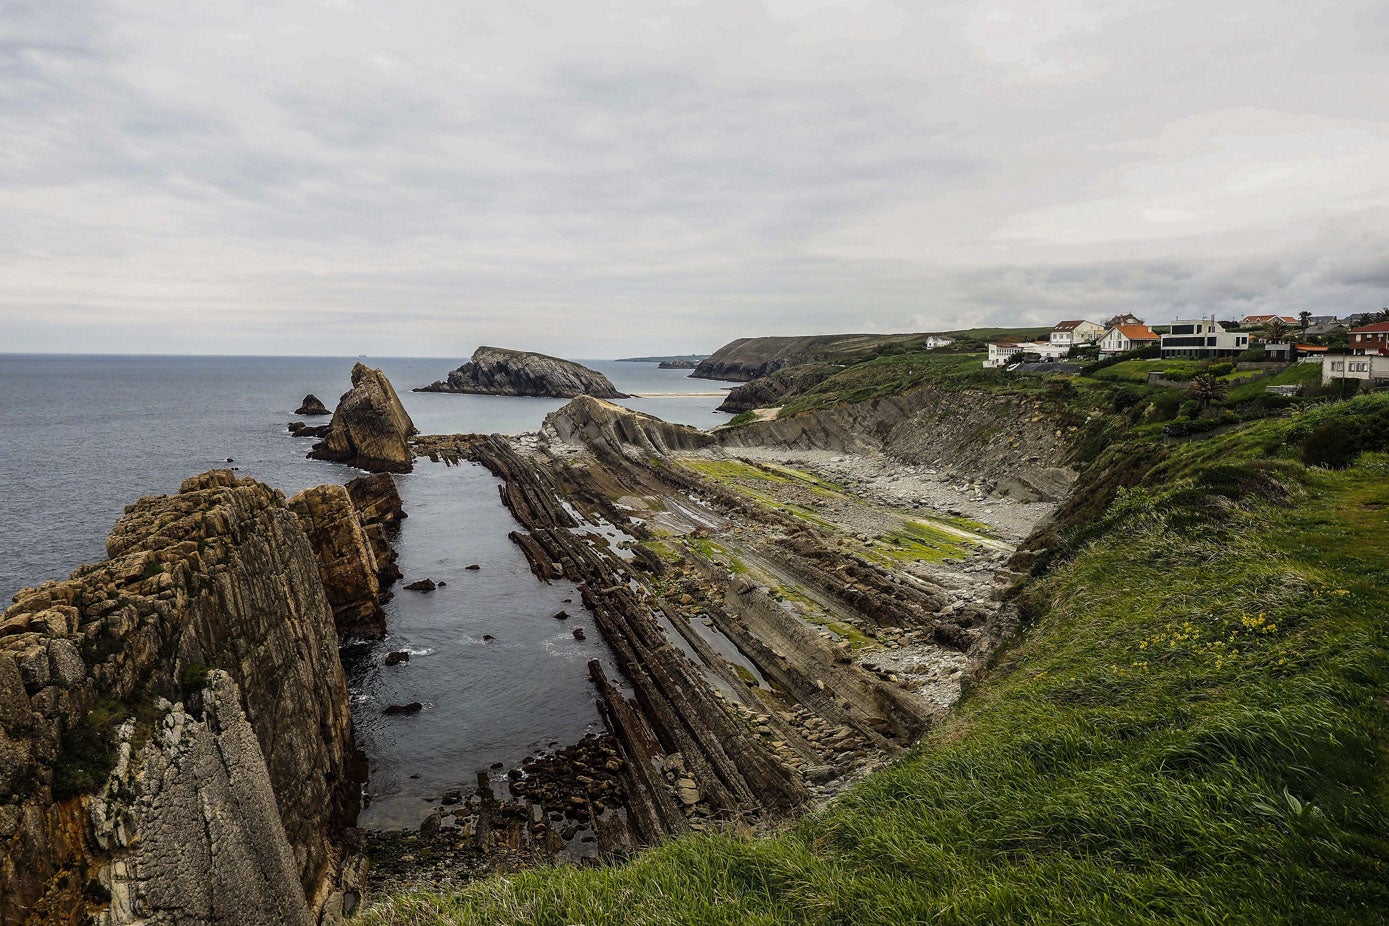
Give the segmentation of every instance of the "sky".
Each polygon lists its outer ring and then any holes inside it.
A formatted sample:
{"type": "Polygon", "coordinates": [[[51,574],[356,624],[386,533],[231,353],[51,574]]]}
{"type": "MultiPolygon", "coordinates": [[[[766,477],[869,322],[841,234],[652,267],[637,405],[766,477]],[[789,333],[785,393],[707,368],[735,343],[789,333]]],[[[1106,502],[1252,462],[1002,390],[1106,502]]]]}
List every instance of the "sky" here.
{"type": "Polygon", "coordinates": [[[542,3],[459,0],[277,0],[3,0],[0,4],[0,351],[465,356],[482,343],[584,358],[709,351],[738,336],[856,331],[924,331],[1136,313],[1156,325],[1177,315],[1371,311],[1389,303],[1389,3],[1352,0],[1052,0],[915,3],[887,0],[570,0],[542,3]]]}

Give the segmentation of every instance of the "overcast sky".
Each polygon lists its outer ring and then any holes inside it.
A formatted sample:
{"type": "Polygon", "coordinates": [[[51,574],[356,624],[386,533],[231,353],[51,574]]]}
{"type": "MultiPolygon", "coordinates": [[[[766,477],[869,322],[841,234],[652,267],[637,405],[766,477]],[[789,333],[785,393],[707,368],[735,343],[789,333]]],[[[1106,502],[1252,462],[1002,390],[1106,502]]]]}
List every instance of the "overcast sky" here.
{"type": "Polygon", "coordinates": [[[481,342],[583,357],[710,350],[737,335],[942,329],[1136,312],[1156,324],[1176,313],[1351,312],[1389,303],[1389,3],[1348,0],[1086,0],[925,3],[849,0],[504,3],[499,0],[277,0],[0,0],[0,350],[464,356],[481,342]]]}

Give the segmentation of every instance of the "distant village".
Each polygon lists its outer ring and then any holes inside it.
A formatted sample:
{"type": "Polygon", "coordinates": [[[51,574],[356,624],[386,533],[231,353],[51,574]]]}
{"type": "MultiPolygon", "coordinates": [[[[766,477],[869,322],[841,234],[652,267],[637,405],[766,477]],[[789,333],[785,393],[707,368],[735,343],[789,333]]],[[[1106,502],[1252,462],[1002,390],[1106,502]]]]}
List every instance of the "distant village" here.
{"type": "MultiPolygon", "coordinates": [[[[1102,324],[1082,319],[1060,321],[1051,329],[1046,340],[990,343],[983,367],[1019,372],[1077,373],[1088,363],[1127,356],[1168,360],[1221,360],[1234,362],[1242,368],[1255,369],[1266,364],[1321,363],[1323,384],[1339,379],[1359,380],[1371,388],[1389,385],[1389,309],[1340,317],[1301,311],[1297,316],[1258,314],[1235,320],[1218,320],[1214,317],[1178,318],[1166,326],[1149,327],[1144,320],[1131,314],[1117,315],[1102,324]]],[[[928,338],[927,348],[944,347],[951,343],[950,338],[928,338]]]]}

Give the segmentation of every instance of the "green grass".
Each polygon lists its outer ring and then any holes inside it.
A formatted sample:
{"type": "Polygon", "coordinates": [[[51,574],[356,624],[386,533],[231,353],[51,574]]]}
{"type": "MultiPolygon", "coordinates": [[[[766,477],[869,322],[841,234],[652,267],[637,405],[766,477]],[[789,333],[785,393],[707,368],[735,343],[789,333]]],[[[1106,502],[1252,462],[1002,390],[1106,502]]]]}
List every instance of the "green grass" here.
{"type": "Polygon", "coordinates": [[[1265,386],[1296,385],[1307,387],[1321,384],[1321,364],[1308,364],[1296,363],[1272,377],[1243,384],[1233,385],[1226,400],[1226,404],[1233,404],[1255,398],[1266,393],[1265,386]]]}
{"type": "Polygon", "coordinates": [[[951,716],[904,758],[779,835],[759,839],[733,832],[678,839],[614,867],[541,869],[480,882],[454,894],[415,892],[387,898],[360,918],[361,924],[897,924],[1169,923],[1232,924],[1389,922],[1389,543],[1389,454],[1366,454],[1345,471],[1310,470],[1295,461],[1297,439],[1311,426],[1351,412],[1389,417],[1389,395],[1251,425],[1174,448],[1146,483],[1121,495],[1065,560],[1020,590],[1027,628],[951,716]]]}

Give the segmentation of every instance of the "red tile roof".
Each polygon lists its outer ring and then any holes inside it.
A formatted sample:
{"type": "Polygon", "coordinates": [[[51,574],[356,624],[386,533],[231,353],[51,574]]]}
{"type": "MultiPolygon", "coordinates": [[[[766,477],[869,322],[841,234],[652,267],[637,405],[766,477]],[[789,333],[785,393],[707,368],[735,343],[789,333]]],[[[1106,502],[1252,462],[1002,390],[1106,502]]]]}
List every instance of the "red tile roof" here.
{"type": "Polygon", "coordinates": [[[1350,334],[1363,333],[1368,333],[1389,332],[1389,322],[1381,322],[1350,329],[1350,334]]]}
{"type": "Polygon", "coordinates": [[[1124,337],[1132,341],[1155,340],[1160,340],[1159,335],[1151,330],[1147,325],[1141,324],[1135,324],[1131,325],[1119,325],[1114,329],[1119,331],[1124,337]]]}

